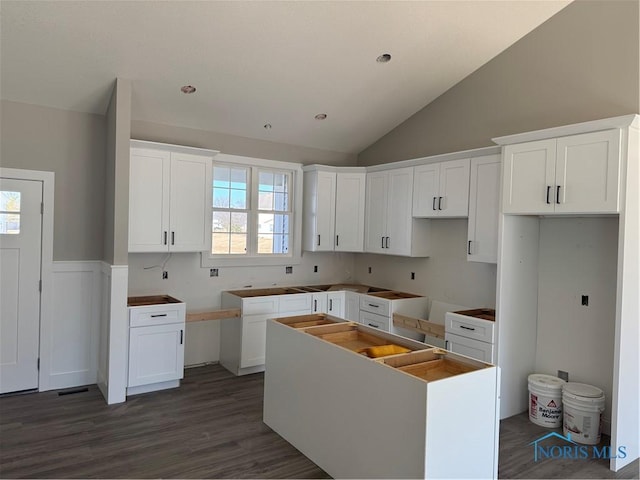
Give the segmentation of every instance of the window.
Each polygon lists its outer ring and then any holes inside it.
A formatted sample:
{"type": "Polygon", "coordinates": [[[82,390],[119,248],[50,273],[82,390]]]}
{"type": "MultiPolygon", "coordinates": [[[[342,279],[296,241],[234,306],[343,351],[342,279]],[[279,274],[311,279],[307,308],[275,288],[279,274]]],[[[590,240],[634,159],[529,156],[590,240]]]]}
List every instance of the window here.
{"type": "Polygon", "coordinates": [[[295,186],[302,179],[300,165],[219,154],[214,162],[213,171],[212,200],[212,245],[210,255],[203,255],[203,266],[234,265],[270,265],[298,263],[299,249],[293,248],[300,236],[299,231],[300,219],[296,217],[301,211],[300,198],[301,186],[295,186]]]}
{"type": "Polygon", "coordinates": [[[21,196],[20,192],[6,191],[0,191],[0,234],[20,234],[20,206],[21,196]]]}

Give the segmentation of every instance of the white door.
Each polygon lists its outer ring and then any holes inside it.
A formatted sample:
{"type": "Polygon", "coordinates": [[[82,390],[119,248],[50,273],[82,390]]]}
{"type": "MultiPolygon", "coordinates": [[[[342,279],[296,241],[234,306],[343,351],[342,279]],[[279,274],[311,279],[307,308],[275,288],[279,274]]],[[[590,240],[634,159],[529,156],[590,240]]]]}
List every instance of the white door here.
{"type": "Polygon", "coordinates": [[[464,217],[468,216],[469,194],[470,164],[470,159],[464,159],[441,163],[440,168],[438,211],[440,216],[451,217],[464,217]]]}
{"type": "Polygon", "coordinates": [[[38,387],[38,358],[40,311],[41,229],[42,181],[5,179],[0,180],[0,393],[34,389],[38,387]]]}
{"type": "Polygon", "coordinates": [[[432,217],[437,216],[439,190],[440,172],[440,164],[428,164],[415,167],[414,172],[413,200],[412,213],[414,217],[432,217]]]}
{"type": "Polygon", "coordinates": [[[376,172],[366,174],[366,211],[365,234],[365,251],[373,253],[385,253],[386,218],[387,206],[387,176],[386,172],[376,172]]]}
{"type": "Polygon", "coordinates": [[[497,263],[498,228],[500,181],[500,159],[498,155],[491,155],[471,159],[471,163],[468,232],[467,255],[467,260],[479,262],[497,263]]]}
{"type": "Polygon", "coordinates": [[[503,210],[507,214],[538,214],[550,213],[554,211],[555,191],[556,139],[550,139],[513,145],[509,145],[504,148],[503,210]]]}
{"type": "Polygon", "coordinates": [[[335,209],[335,251],[363,252],[365,213],[365,181],[366,175],[363,173],[337,173],[335,209]]]}
{"type": "Polygon", "coordinates": [[[568,213],[617,213],[619,209],[618,205],[620,174],[620,130],[610,130],[566,137],[557,140],[557,157],[554,199],[556,203],[555,212],[568,213]]]}
{"type": "Polygon", "coordinates": [[[403,168],[389,171],[389,176],[387,222],[387,236],[385,240],[385,253],[399,255],[410,255],[411,251],[412,212],[413,172],[413,168],[403,168]]]}
{"type": "Polygon", "coordinates": [[[212,164],[212,159],[208,157],[179,153],[171,153],[170,200],[170,219],[169,250],[177,252],[209,251],[211,246],[212,164]]]}
{"type": "Polygon", "coordinates": [[[164,252],[168,251],[169,214],[170,152],[147,149],[132,148],[130,160],[129,193],[129,252],[164,252]]]}

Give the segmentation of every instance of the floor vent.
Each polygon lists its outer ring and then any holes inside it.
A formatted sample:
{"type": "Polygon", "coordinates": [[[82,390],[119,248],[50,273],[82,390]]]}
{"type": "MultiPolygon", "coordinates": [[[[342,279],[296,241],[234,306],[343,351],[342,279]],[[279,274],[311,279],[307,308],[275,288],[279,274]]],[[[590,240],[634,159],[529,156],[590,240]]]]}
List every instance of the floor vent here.
{"type": "Polygon", "coordinates": [[[86,386],[82,388],[69,389],[67,390],[58,392],[59,397],[60,396],[67,395],[79,393],[88,392],[89,389],[86,386]]]}

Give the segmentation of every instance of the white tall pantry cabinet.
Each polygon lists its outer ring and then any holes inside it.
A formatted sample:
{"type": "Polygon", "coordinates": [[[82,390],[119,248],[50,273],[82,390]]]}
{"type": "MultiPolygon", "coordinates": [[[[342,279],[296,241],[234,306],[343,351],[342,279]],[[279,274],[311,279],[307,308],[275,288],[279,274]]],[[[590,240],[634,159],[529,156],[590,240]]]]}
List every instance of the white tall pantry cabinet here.
{"type": "Polygon", "coordinates": [[[540,365],[560,369],[545,357],[554,357],[558,362],[574,361],[570,379],[592,384],[595,373],[591,368],[581,372],[582,365],[610,365],[610,370],[598,378],[610,392],[611,408],[605,411],[605,431],[610,423],[612,453],[622,446],[626,447],[626,458],[611,458],[611,469],[616,471],[638,458],[640,451],[638,428],[640,421],[640,326],[639,318],[640,218],[639,115],[630,115],[493,139],[503,147],[503,210],[500,216],[496,320],[498,365],[502,368],[501,393],[501,419],[527,410],[527,375],[536,371],[540,365]],[[539,331],[551,322],[552,328],[572,331],[574,340],[566,343],[564,350],[539,344],[554,336],[539,331]],[[613,345],[584,349],[584,341],[599,341],[590,326],[604,323],[613,331],[613,345]],[[617,241],[603,242],[601,228],[612,228],[617,228],[617,241]],[[555,290],[549,291],[546,282],[561,273],[570,281],[558,283],[555,290]],[[597,282],[603,268],[610,272],[615,282],[597,282]],[[578,228],[583,226],[593,237],[585,237],[578,228]],[[603,314],[601,304],[610,300],[611,305],[603,314]],[[606,250],[593,249],[594,244],[608,245],[606,250]],[[575,258],[569,259],[562,252],[570,252],[575,258]],[[574,232],[566,225],[575,225],[574,232]],[[549,309],[549,304],[559,307],[549,309]]]}
{"type": "Polygon", "coordinates": [[[210,250],[211,241],[211,212],[210,208],[212,191],[212,160],[217,151],[135,140],[131,140],[129,203],[129,252],[194,252],[210,250]]]}

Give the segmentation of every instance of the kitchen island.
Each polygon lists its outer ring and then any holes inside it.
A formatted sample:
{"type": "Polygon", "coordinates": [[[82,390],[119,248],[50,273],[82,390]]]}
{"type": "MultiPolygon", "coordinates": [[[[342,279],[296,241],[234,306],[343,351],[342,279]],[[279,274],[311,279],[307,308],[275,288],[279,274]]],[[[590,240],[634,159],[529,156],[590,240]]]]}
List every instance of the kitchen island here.
{"type": "Polygon", "coordinates": [[[267,320],[264,407],[264,422],[334,478],[497,478],[499,371],[497,367],[353,322],[331,323],[332,317],[324,317],[315,325],[311,315],[267,320]],[[397,345],[408,352],[373,358],[364,355],[369,349],[389,344],[397,345]]]}

